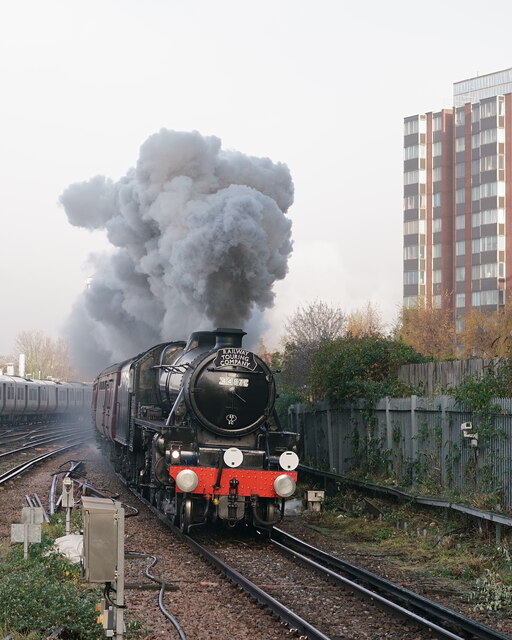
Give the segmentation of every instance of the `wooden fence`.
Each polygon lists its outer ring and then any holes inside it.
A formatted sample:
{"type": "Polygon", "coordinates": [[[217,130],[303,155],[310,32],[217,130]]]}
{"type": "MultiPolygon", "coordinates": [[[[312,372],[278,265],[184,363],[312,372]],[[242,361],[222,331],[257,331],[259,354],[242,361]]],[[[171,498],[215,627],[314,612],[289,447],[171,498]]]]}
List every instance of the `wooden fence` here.
{"type": "Polygon", "coordinates": [[[411,385],[425,396],[432,397],[444,392],[449,388],[454,388],[460,385],[467,376],[481,377],[490,368],[494,369],[503,361],[499,359],[471,359],[463,360],[432,362],[399,366],[398,376],[403,380],[411,385]]]}

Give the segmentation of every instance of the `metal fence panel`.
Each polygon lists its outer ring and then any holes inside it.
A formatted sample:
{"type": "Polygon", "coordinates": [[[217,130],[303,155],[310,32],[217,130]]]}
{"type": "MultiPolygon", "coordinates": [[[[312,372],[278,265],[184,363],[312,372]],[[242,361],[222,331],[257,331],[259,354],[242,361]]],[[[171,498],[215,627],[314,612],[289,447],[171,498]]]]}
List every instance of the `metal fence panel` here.
{"type": "Polygon", "coordinates": [[[512,509],[512,398],[495,400],[501,411],[493,415],[491,433],[487,424],[482,424],[472,413],[457,405],[453,397],[445,396],[420,398],[412,395],[410,398],[383,398],[376,406],[370,427],[359,406],[355,404],[344,408],[331,408],[328,403],[320,403],[314,407],[303,405],[292,405],[289,410],[290,427],[301,435],[301,458],[307,464],[345,474],[361,465],[361,454],[370,441],[380,455],[380,461],[400,484],[427,487],[431,487],[433,491],[456,489],[462,490],[467,494],[495,493],[503,496],[500,508],[512,509]],[[461,429],[462,423],[472,423],[471,429],[461,429]]]}

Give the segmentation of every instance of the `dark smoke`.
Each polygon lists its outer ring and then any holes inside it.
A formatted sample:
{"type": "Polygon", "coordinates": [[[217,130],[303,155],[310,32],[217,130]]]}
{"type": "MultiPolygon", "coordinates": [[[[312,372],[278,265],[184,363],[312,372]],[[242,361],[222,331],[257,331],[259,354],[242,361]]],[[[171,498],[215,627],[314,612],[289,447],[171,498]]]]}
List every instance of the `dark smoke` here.
{"type": "Polygon", "coordinates": [[[288,256],[291,252],[291,221],[284,215],[293,201],[293,183],[286,165],[221,149],[221,141],[214,136],[204,137],[197,132],[186,133],[162,129],[142,145],[136,167],[117,183],[98,175],[87,182],[71,184],[59,198],[71,224],[89,229],[106,229],[108,238],[117,249],[109,258],[96,259],[95,272],[90,286],[76,302],[68,324],[72,352],[82,371],[93,376],[111,362],[127,358],[161,341],[186,338],[190,331],[217,326],[244,327],[273,304],[273,283],[286,276],[288,256]]]}

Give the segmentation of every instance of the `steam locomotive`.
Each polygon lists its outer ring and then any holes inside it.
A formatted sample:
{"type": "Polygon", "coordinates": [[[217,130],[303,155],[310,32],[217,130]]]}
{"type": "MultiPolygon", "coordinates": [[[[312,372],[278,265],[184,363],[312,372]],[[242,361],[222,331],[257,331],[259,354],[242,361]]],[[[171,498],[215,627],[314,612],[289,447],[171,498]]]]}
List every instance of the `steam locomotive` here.
{"type": "Polygon", "coordinates": [[[280,430],[274,407],[276,391],[272,372],[258,355],[242,348],[243,331],[239,329],[218,329],[191,333],[188,342],[171,342],[160,344],[130,359],[107,368],[94,380],[92,405],[94,424],[109,447],[116,470],[138,491],[185,532],[194,526],[217,521],[231,527],[243,523],[268,532],[283,515],[285,499],[295,492],[298,465],[297,434],[280,430]]]}

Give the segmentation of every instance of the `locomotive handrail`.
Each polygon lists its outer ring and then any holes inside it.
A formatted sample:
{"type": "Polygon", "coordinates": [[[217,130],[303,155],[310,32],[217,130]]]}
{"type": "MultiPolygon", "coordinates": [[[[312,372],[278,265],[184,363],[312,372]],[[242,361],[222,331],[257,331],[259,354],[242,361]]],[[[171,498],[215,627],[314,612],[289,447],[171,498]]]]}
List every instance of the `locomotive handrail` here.
{"type": "Polygon", "coordinates": [[[166,372],[175,373],[184,373],[193,367],[189,363],[185,363],[178,365],[166,365],[162,364],[156,365],[150,368],[157,369],[161,369],[166,372]]]}

